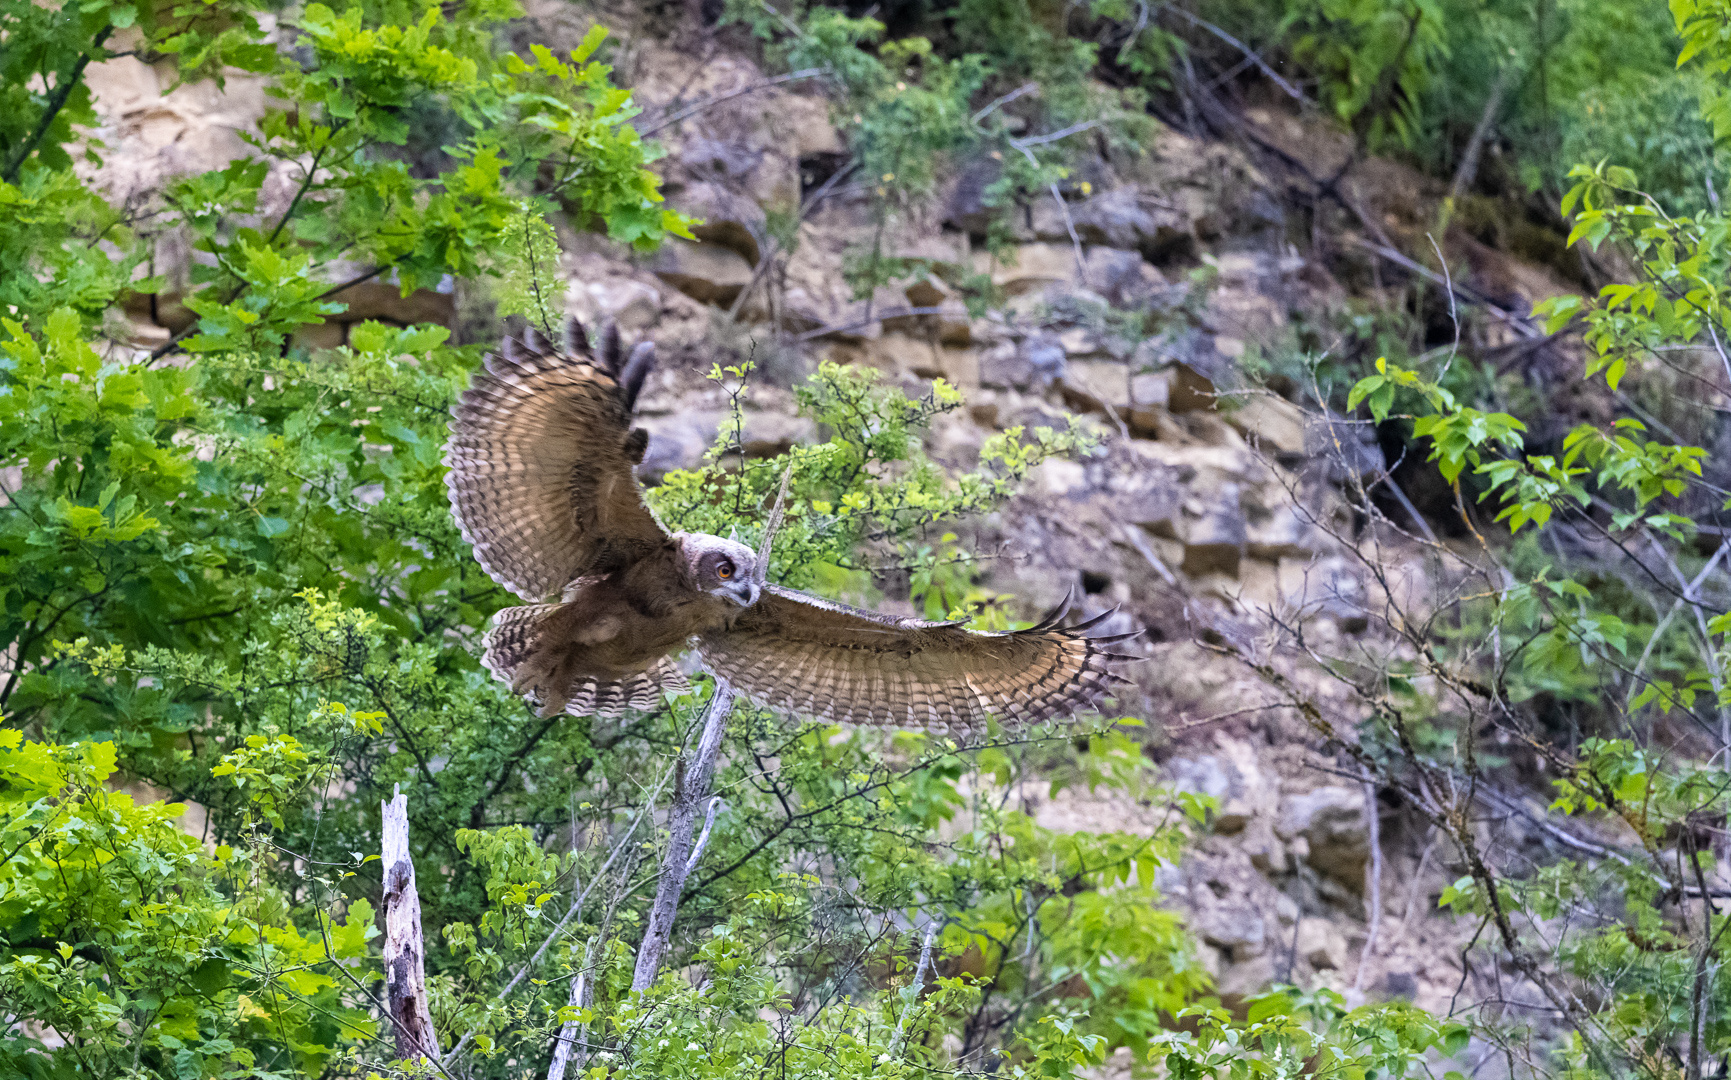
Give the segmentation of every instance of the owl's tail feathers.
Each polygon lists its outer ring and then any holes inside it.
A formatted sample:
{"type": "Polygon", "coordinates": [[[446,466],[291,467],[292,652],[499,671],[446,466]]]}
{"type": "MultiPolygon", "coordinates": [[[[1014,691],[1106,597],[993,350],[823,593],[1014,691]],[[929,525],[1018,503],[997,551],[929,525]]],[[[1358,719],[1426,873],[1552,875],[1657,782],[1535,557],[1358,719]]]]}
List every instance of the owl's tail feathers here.
{"type": "Polygon", "coordinates": [[[689,684],[670,656],[659,657],[648,669],[619,680],[603,680],[577,671],[583,647],[567,639],[550,638],[543,634],[551,618],[568,604],[523,605],[499,611],[483,640],[485,650],[481,662],[492,674],[534,705],[538,716],[551,717],[562,711],[575,716],[618,717],[628,710],[645,711],[659,706],[663,696],[689,693],[689,684]]]}
{"type": "MultiPolygon", "coordinates": [[[[677,696],[689,692],[689,685],[671,657],[664,656],[655,661],[649,669],[617,681],[607,681],[588,676],[577,680],[567,690],[568,698],[562,708],[571,715],[616,718],[629,711],[650,711],[660,706],[665,696],[677,696]]],[[[553,702],[545,702],[538,709],[538,715],[551,716],[558,711],[553,702]]]]}

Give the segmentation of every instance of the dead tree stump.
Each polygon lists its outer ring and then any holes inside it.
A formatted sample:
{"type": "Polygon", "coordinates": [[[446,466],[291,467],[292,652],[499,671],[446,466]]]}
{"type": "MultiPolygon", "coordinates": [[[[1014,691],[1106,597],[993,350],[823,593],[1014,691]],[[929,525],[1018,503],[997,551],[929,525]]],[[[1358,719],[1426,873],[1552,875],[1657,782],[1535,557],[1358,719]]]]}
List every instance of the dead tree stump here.
{"type": "Polygon", "coordinates": [[[383,880],[384,968],[389,1013],[394,1028],[398,1058],[405,1059],[425,1058],[436,1064],[439,1060],[439,1045],[430,1016],[424,969],[425,952],[420,905],[408,842],[407,797],[399,791],[391,801],[381,803],[383,880]]]}

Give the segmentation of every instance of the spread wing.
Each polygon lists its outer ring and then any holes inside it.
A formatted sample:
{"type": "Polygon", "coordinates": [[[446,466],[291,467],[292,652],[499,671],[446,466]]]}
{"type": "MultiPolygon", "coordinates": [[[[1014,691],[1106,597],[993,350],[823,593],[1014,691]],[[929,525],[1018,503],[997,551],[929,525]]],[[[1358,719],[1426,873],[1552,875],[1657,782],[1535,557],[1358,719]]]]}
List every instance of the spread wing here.
{"type": "Polygon", "coordinates": [[[970,733],[982,727],[988,714],[1009,725],[1034,723],[1090,707],[1115,683],[1127,681],[1112,670],[1117,663],[1137,658],[1109,651],[1105,647],[1139,634],[1089,638],[1081,633],[1107,616],[1070,628],[1058,627],[1065,605],[1031,628],[1002,634],[976,633],[955,624],[895,618],[831,602],[769,583],[759,601],[728,628],[703,635],[696,646],[707,668],[761,704],[835,722],[970,733]]]}
{"type": "Polygon", "coordinates": [[[646,446],[646,433],[629,430],[634,400],[653,362],[653,346],[640,344],[623,364],[617,332],[608,328],[598,359],[579,325],[572,321],[562,350],[531,328],[522,339],[506,338],[499,353],[489,354],[454,408],[446,456],[448,489],[456,521],[485,572],[520,597],[535,601],[557,594],[577,577],[609,573],[635,562],[664,542],[667,536],[643,502],[633,471],[646,446]]]}

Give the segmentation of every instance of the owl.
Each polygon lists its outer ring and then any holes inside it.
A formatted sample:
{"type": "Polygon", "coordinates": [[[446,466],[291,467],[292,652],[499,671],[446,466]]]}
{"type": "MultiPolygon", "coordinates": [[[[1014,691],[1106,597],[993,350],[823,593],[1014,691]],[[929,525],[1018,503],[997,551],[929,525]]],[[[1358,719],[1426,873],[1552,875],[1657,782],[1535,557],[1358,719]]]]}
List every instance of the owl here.
{"type": "Polygon", "coordinates": [[[691,648],[703,667],[763,707],[836,723],[972,733],[991,716],[1011,726],[1037,722],[1093,705],[1122,677],[1115,668],[1134,657],[1109,651],[1112,644],[1137,635],[1085,636],[1100,619],[1064,628],[1063,606],[1035,626],[1008,633],[980,633],[957,624],[892,617],[826,600],[765,581],[755,551],[738,541],[702,533],[666,532],[647,507],[633,471],[645,452],[648,432],[631,426],[635,401],[655,361],[651,342],[624,353],[616,328],[608,327],[595,348],[574,320],[558,347],[533,328],[489,354],[454,408],[445,462],[453,516],[489,576],[530,604],[500,610],[484,639],[484,665],[547,718],[561,712],[609,717],[689,689],[674,657],[691,648]]]}

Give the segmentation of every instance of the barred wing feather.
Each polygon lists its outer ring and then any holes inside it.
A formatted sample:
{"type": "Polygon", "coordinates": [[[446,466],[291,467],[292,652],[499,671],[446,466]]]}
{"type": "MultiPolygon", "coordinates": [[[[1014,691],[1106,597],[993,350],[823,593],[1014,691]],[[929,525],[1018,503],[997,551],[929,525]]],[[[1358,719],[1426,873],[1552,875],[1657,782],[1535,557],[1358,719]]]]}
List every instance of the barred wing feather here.
{"type": "Polygon", "coordinates": [[[1063,606],[1033,628],[1001,634],[977,633],[955,624],[894,618],[769,584],[758,602],[728,628],[701,636],[696,646],[705,666],[761,704],[805,716],[843,723],[971,734],[981,729],[989,715],[1013,726],[1030,724],[1089,708],[1123,678],[1115,673],[1116,664],[1137,658],[1109,651],[1108,646],[1138,634],[1089,638],[1083,633],[1106,616],[1070,628],[1059,627],[1063,606]]]}
{"type": "Polygon", "coordinates": [[[622,365],[616,336],[609,334],[597,361],[579,327],[572,327],[564,351],[531,329],[521,341],[507,338],[500,352],[489,355],[454,409],[446,458],[447,484],[455,517],[478,562],[490,576],[524,599],[536,601],[555,595],[579,576],[608,573],[638,560],[667,538],[644,503],[632,471],[642,452],[642,437],[630,433],[631,405],[652,358],[642,348],[622,365]]]}

